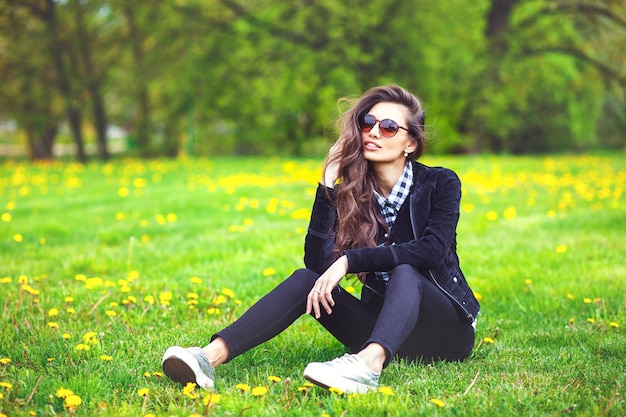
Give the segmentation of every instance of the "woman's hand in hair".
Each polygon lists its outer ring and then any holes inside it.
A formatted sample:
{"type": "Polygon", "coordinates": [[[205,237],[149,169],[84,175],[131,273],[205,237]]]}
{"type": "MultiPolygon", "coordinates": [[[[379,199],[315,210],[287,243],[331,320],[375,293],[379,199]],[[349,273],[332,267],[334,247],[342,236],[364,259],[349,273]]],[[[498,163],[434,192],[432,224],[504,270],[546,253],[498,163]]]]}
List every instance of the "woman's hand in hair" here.
{"type": "Polygon", "coordinates": [[[344,254],[334,262],[317,280],[307,297],[306,314],[313,312],[316,319],[321,317],[320,304],[327,314],[332,314],[332,308],[335,304],[332,295],[332,291],[338,284],[348,271],[348,263],[347,258],[344,254]]]}
{"type": "Polygon", "coordinates": [[[328,158],[327,156],[326,165],[324,171],[324,184],[326,187],[333,188],[337,179],[339,178],[339,171],[343,146],[344,137],[340,136],[333,146],[330,148],[328,158]]]}

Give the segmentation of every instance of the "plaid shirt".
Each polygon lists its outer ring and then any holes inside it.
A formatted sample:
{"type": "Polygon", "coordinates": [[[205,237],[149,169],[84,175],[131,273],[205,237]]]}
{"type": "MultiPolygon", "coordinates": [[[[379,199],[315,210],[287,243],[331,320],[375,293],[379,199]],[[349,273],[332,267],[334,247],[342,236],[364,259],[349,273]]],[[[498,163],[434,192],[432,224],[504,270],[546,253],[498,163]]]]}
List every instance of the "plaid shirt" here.
{"type": "MultiPolygon", "coordinates": [[[[381,212],[388,226],[390,233],[398,213],[402,205],[409,195],[411,187],[413,183],[413,171],[411,163],[407,161],[404,171],[394,186],[391,192],[386,198],[382,196],[374,190],[374,195],[380,207],[381,212]]],[[[375,272],[376,278],[386,281],[389,279],[389,271],[385,272],[375,272]]],[[[385,238],[388,238],[389,234],[385,234],[385,238]]],[[[384,243],[378,246],[386,245],[384,243]]]]}

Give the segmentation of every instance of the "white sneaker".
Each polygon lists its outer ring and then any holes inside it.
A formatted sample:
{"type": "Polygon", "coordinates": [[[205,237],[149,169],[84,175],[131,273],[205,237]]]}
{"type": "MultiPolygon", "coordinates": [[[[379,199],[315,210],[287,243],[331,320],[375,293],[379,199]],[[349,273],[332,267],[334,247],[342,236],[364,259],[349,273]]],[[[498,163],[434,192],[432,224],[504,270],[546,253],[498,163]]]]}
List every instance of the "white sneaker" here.
{"type": "Polygon", "coordinates": [[[377,390],[380,374],[372,371],[368,368],[358,355],[354,354],[346,354],[329,362],[314,362],[307,365],[304,371],[304,377],[311,382],[319,386],[326,388],[336,388],[347,394],[356,393],[364,393],[377,390]]]}
{"type": "Polygon", "coordinates": [[[178,346],[174,346],[167,349],[162,360],[162,369],[167,376],[174,381],[185,385],[190,382],[194,383],[201,388],[212,388],[214,385],[214,379],[215,369],[211,364],[201,348],[197,347],[183,348],[178,346]]]}

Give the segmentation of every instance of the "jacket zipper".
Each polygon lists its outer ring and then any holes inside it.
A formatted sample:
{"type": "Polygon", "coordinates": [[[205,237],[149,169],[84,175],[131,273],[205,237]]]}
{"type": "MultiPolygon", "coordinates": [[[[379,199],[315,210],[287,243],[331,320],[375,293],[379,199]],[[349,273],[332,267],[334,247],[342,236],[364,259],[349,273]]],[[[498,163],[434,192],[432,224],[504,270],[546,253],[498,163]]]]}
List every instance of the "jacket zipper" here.
{"type": "Polygon", "coordinates": [[[437,280],[432,272],[432,270],[428,270],[430,276],[432,280],[438,288],[459,306],[466,315],[466,319],[467,317],[472,323],[475,319],[474,316],[470,313],[467,310],[462,304],[445,289],[443,287],[437,280]]]}

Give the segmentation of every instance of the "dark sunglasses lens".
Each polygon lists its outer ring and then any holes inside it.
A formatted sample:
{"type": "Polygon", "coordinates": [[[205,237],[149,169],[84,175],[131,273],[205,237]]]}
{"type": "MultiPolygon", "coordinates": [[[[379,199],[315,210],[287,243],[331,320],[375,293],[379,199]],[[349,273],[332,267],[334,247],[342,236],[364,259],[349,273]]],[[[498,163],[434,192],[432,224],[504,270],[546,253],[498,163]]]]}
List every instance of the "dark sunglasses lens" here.
{"type": "Polygon", "coordinates": [[[370,114],[366,114],[361,116],[359,123],[360,129],[364,132],[368,132],[373,128],[376,123],[376,121],[375,117],[370,114]]]}
{"type": "Polygon", "coordinates": [[[389,137],[393,136],[398,132],[399,128],[399,126],[394,121],[389,119],[385,119],[380,122],[380,129],[383,135],[384,136],[389,137]]]}

